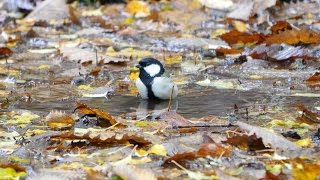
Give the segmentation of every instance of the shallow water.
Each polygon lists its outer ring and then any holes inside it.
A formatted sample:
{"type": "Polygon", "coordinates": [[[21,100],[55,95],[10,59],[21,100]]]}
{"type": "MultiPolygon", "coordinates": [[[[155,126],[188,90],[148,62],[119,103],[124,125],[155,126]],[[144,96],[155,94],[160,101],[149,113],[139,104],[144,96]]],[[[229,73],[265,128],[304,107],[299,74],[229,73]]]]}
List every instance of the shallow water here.
{"type": "MultiPolygon", "coordinates": [[[[239,109],[239,111],[244,112],[247,107],[249,110],[266,109],[271,109],[275,107],[280,108],[286,108],[286,109],[294,107],[299,101],[307,105],[312,105],[320,100],[319,98],[309,97],[285,97],[274,95],[268,93],[250,92],[245,92],[230,90],[218,90],[212,89],[212,91],[206,92],[204,94],[197,96],[180,95],[177,99],[173,101],[171,109],[176,111],[183,116],[187,118],[193,117],[197,118],[209,115],[227,116],[229,114],[234,112],[235,103],[239,109]]],[[[116,116],[131,113],[135,113],[148,110],[160,110],[168,108],[168,101],[163,101],[159,103],[149,102],[133,96],[113,96],[110,98],[81,98],[77,100],[72,100],[48,102],[41,102],[43,103],[36,102],[28,103],[22,102],[15,104],[12,108],[16,110],[30,110],[39,114],[45,115],[52,110],[59,110],[71,113],[74,110],[76,101],[82,102],[87,104],[91,107],[99,108],[116,116]]]]}

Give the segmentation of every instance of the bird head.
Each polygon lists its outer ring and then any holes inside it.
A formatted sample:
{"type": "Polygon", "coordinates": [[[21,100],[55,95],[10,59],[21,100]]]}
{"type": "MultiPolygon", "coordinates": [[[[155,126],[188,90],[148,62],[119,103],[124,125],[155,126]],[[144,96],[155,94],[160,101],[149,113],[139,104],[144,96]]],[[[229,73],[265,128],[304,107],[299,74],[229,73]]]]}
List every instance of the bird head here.
{"type": "Polygon", "coordinates": [[[140,73],[147,73],[150,77],[161,76],[164,72],[165,71],[163,65],[157,60],[153,58],[145,58],[138,62],[140,63],[135,66],[140,69],[140,73]]]}

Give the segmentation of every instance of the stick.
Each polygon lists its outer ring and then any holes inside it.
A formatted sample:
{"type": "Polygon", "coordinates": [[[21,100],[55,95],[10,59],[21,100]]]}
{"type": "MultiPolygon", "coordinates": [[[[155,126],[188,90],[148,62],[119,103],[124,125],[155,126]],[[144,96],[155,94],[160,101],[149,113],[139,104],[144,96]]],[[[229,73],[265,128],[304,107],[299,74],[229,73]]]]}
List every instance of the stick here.
{"type": "Polygon", "coordinates": [[[182,126],[175,126],[178,128],[184,128],[199,127],[230,127],[235,126],[237,125],[227,124],[214,124],[204,125],[198,124],[200,125],[194,124],[196,125],[182,126]]]}
{"type": "Polygon", "coordinates": [[[169,101],[168,108],[168,113],[170,111],[172,104],[172,98],[175,85],[175,83],[172,88],[172,89],[169,101]]]}

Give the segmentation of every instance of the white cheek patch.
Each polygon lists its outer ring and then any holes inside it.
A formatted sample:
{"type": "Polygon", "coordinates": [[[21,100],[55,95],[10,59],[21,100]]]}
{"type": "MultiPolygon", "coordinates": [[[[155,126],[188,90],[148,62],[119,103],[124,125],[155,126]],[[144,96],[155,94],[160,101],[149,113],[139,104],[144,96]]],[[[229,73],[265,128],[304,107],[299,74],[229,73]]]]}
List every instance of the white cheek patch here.
{"type": "Polygon", "coordinates": [[[153,65],[150,65],[144,68],[144,69],[149,75],[153,77],[154,76],[160,72],[160,66],[156,64],[151,64],[153,65]]]}

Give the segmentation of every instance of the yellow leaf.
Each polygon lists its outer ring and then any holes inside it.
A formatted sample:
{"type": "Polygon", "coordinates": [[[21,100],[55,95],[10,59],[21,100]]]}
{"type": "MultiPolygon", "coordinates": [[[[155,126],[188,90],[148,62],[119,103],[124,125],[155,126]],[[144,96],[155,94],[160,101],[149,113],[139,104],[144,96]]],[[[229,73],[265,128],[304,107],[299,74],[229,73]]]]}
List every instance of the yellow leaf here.
{"type": "Polygon", "coordinates": [[[295,144],[296,144],[302,147],[309,147],[312,143],[312,142],[311,138],[304,138],[306,139],[302,139],[295,142],[295,144]]]}
{"type": "Polygon", "coordinates": [[[135,20],[133,19],[135,18],[129,17],[125,19],[124,23],[128,25],[132,24],[135,20]]]}
{"type": "Polygon", "coordinates": [[[139,76],[139,72],[130,72],[129,79],[132,80],[136,80],[139,76]]]}
{"type": "Polygon", "coordinates": [[[292,175],[295,180],[314,180],[319,178],[320,177],[319,164],[306,163],[300,162],[292,162],[292,175]]]}
{"type": "Polygon", "coordinates": [[[50,67],[50,65],[46,64],[42,64],[44,65],[41,65],[37,68],[40,69],[49,69],[50,67]]]}
{"type": "Polygon", "coordinates": [[[1,179],[8,180],[6,179],[11,180],[18,180],[21,178],[19,177],[24,177],[26,176],[26,172],[17,172],[15,169],[11,168],[0,168],[0,175],[1,179]]]}
{"type": "Polygon", "coordinates": [[[148,155],[148,152],[142,149],[137,149],[135,152],[135,154],[139,157],[143,157],[148,155]]]}
{"type": "Polygon", "coordinates": [[[152,146],[148,151],[148,153],[153,154],[164,156],[168,155],[167,154],[167,152],[164,146],[162,145],[156,144],[152,146]]]}
{"type": "Polygon", "coordinates": [[[165,64],[169,65],[180,64],[181,64],[182,58],[182,56],[180,55],[171,55],[167,57],[165,57],[165,64]]]}
{"type": "Polygon", "coordinates": [[[24,159],[20,157],[16,156],[13,155],[12,157],[11,155],[9,159],[11,159],[9,160],[15,163],[22,164],[29,164],[30,163],[30,159],[24,159]]]}
{"type": "Polygon", "coordinates": [[[240,21],[233,21],[232,23],[233,25],[236,29],[237,30],[240,32],[247,32],[248,31],[248,27],[247,24],[244,23],[240,21]]]}
{"type": "Polygon", "coordinates": [[[25,124],[29,123],[34,119],[41,117],[35,114],[31,114],[27,112],[22,113],[24,114],[14,116],[13,119],[8,120],[7,123],[17,124],[22,123],[20,124],[25,124]]]}
{"type": "Polygon", "coordinates": [[[212,39],[214,39],[218,37],[218,36],[222,36],[221,35],[226,33],[227,31],[224,29],[216,29],[211,35],[212,39]]]}
{"type": "Polygon", "coordinates": [[[150,56],[153,54],[149,51],[142,50],[138,50],[131,48],[127,48],[122,50],[118,52],[117,52],[112,48],[111,47],[107,49],[106,54],[106,55],[114,57],[123,57],[121,56],[128,57],[141,58],[149,56],[150,56]]]}
{"type": "Polygon", "coordinates": [[[126,7],[127,12],[128,12],[138,18],[142,17],[146,17],[150,15],[150,9],[147,3],[143,1],[137,1],[133,0],[135,1],[130,1],[127,5],[127,9],[126,7]]]}
{"type": "Polygon", "coordinates": [[[93,89],[91,86],[87,85],[79,85],[78,88],[80,90],[84,90],[88,91],[93,89]]]}

